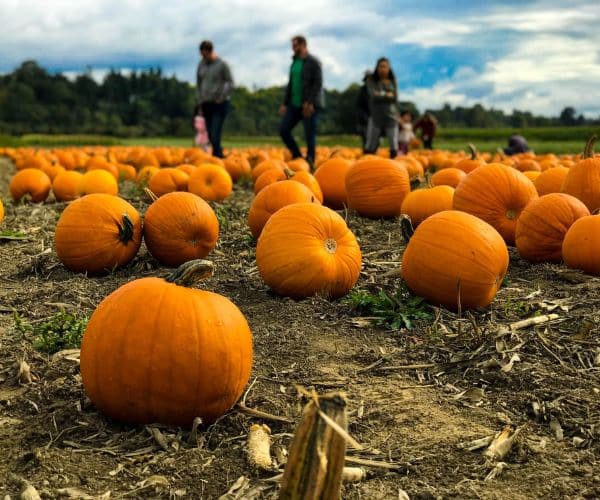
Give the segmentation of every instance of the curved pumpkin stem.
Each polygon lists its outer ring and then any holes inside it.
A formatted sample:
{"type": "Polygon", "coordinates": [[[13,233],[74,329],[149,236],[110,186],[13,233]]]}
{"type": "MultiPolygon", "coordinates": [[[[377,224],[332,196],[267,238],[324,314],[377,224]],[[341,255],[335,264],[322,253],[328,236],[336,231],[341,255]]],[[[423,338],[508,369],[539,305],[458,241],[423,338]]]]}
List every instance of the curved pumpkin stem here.
{"type": "Polygon", "coordinates": [[[472,143],[470,143],[466,145],[470,151],[471,155],[471,158],[469,159],[473,160],[477,159],[477,155],[478,153],[475,147],[472,143]]]}
{"type": "Polygon", "coordinates": [[[411,220],[409,216],[403,213],[400,217],[400,224],[402,236],[407,245],[415,231],[411,220]]]}
{"type": "Polygon", "coordinates": [[[158,196],[152,191],[147,187],[145,187],[144,190],[145,194],[149,197],[152,202],[156,201],[158,198],[158,196]]]}
{"type": "Polygon", "coordinates": [[[175,271],[165,278],[166,281],[180,286],[191,287],[203,280],[212,276],[214,272],[214,264],[210,261],[202,259],[197,259],[186,262],[177,268],[175,271]]]}
{"type": "Polygon", "coordinates": [[[287,167],[284,168],[284,173],[286,176],[287,180],[291,179],[295,174],[295,172],[294,171],[287,167]]]}
{"type": "Polygon", "coordinates": [[[118,224],[119,230],[118,239],[125,244],[132,240],[134,235],[134,224],[133,222],[127,213],[124,213],[122,217],[122,224],[118,224]]]}
{"type": "Polygon", "coordinates": [[[594,146],[597,139],[597,138],[596,134],[592,134],[588,139],[585,146],[583,156],[584,159],[593,157],[594,155],[594,146]]]}

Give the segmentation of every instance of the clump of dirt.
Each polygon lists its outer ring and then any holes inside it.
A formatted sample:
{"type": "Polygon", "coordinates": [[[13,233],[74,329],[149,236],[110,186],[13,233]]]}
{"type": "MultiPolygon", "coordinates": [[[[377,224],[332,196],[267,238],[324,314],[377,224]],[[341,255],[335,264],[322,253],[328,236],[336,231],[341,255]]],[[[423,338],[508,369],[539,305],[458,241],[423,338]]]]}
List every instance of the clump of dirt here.
{"type": "MultiPolygon", "coordinates": [[[[54,227],[64,203],[14,205],[8,201],[7,185],[14,166],[3,159],[0,165],[0,190],[7,212],[2,228],[24,233],[24,239],[0,239],[0,494],[16,497],[28,483],[44,497],[109,498],[218,498],[231,490],[246,492],[246,498],[276,497],[276,483],[264,481],[279,472],[254,470],[246,461],[245,442],[252,423],[269,424],[275,448],[287,449],[304,403],[296,386],[323,391],[340,390],[348,394],[349,432],[365,449],[349,451],[350,460],[371,460],[380,466],[369,466],[367,480],[343,486],[343,498],[398,498],[402,489],[412,498],[600,498],[599,446],[600,420],[600,280],[556,265],[529,265],[512,248],[509,275],[491,308],[459,316],[434,307],[434,320],[417,320],[413,329],[391,330],[374,326],[343,300],[331,302],[319,297],[298,301],[274,296],[262,282],[255,264],[254,243],[245,222],[252,192],[242,185],[217,209],[222,227],[218,245],[211,255],[218,271],[204,286],[228,297],[245,313],[254,335],[255,363],[244,405],[284,418],[271,422],[234,409],[210,427],[196,430],[164,426],[128,426],[99,414],[84,394],[76,356],[52,356],[33,350],[31,332],[18,327],[19,320],[35,325],[62,309],[89,316],[103,298],[124,283],[143,276],[165,276],[170,271],[156,263],[143,246],[133,263],[106,276],[90,278],[66,271],[53,250],[54,227]],[[509,425],[522,431],[497,476],[486,480],[496,465],[485,459],[480,448],[470,452],[464,443],[492,436],[509,425]],[[17,378],[22,360],[30,366],[31,382],[17,378]],[[539,323],[518,323],[537,316],[539,323]]],[[[365,263],[357,287],[365,291],[396,290],[400,279],[397,272],[404,247],[397,220],[370,220],[342,212],[360,242],[365,263]]],[[[143,213],[149,202],[133,185],[124,185],[122,194],[143,213]]]]}

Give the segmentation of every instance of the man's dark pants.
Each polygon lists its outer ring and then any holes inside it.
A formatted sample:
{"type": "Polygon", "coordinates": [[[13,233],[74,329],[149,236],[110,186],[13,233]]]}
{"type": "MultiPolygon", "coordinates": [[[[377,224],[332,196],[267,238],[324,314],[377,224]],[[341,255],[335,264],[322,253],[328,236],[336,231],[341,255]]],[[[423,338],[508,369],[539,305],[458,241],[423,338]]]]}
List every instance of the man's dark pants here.
{"type": "Polygon", "coordinates": [[[225,119],[231,108],[231,103],[227,100],[221,103],[211,102],[206,102],[202,104],[202,112],[206,122],[206,126],[210,142],[213,149],[213,156],[221,158],[223,157],[223,153],[221,143],[221,135],[225,119]]]}
{"type": "Polygon", "coordinates": [[[288,105],[281,121],[279,131],[281,138],[291,153],[293,158],[297,158],[302,156],[299,147],[292,134],[293,128],[301,121],[303,122],[305,139],[307,146],[307,161],[314,165],[316,144],[317,124],[317,110],[309,117],[304,117],[302,113],[302,107],[288,105]]]}

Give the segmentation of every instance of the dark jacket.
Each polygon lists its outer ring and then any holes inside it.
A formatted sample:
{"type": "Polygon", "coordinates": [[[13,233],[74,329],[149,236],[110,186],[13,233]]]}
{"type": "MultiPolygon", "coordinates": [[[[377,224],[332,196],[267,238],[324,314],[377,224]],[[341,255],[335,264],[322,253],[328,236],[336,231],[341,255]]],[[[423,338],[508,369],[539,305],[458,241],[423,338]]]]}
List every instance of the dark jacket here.
{"type": "Polygon", "coordinates": [[[370,113],[369,106],[369,97],[366,83],[361,86],[357,95],[356,101],[357,117],[358,118],[357,122],[359,126],[367,125],[370,113]]]}
{"type": "MultiPolygon", "coordinates": [[[[319,60],[310,54],[307,54],[302,69],[302,101],[311,103],[317,108],[324,108],[324,96],[322,74],[321,64],[319,60]]],[[[285,92],[284,103],[286,106],[290,104],[291,96],[291,74],[285,92]]]]}

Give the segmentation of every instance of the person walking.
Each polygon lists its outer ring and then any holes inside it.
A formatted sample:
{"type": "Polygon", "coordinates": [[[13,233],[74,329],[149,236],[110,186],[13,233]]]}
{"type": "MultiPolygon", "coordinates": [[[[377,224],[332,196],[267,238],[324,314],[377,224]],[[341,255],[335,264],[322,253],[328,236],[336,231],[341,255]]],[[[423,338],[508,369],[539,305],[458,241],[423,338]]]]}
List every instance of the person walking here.
{"type": "Polygon", "coordinates": [[[233,78],[228,64],[219,57],[215,51],[211,41],[206,40],[201,42],[199,47],[201,58],[197,70],[197,99],[206,123],[209,139],[213,149],[212,156],[223,158],[223,153],[221,143],[221,136],[225,119],[231,109],[230,99],[233,86],[233,78]]]}
{"type": "Polygon", "coordinates": [[[306,160],[314,170],[317,127],[317,116],[324,106],[324,99],[321,63],[317,58],[308,52],[306,37],[298,35],[291,39],[293,54],[289,75],[289,80],[285,92],[283,103],[280,107],[279,112],[282,117],[279,129],[279,133],[284,143],[289,150],[293,158],[303,157],[292,133],[293,128],[301,121],[303,122],[305,139],[307,147],[306,160]]]}
{"type": "Polygon", "coordinates": [[[433,147],[433,140],[436,134],[437,128],[437,121],[431,112],[427,111],[415,124],[414,127],[414,131],[420,130],[423,143],[425,149],[431,150],[433,147]]]}
{"type": "Polygon", "coordinates": [[[390,151],[390,158],[395,158],[397,154],[398,140],[398,114],[396,106],[397,96],[397,86],[395,76],[387,58],[382,57],[378,60],[373,73],[367,80],[367,87],[369,98],[369,104],[370,114],[367,129],[367,138],[364,150],[364,154],[374,154],[378,150],[380,137],[383,131],[388,139],[390,151]]]}

